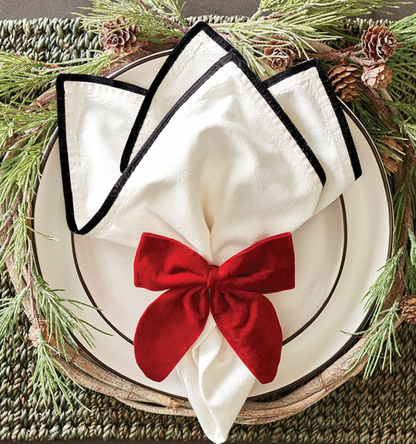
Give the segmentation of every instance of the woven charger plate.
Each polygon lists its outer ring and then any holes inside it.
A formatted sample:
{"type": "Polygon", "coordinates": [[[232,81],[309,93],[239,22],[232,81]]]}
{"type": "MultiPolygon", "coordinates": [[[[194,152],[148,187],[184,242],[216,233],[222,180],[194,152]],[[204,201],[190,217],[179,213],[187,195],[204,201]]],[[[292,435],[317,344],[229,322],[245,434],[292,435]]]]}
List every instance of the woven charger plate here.
{"type": "MultiPolygon", "coordinates": [[[[343,214],[351,233],[349,246],[344,245],[343,249],[354,253],[352,257],[364,261],[361,267],[363,288],[350,286],[350,291],[354,291],[355,295],[340,294],[341,299],[348,299],[357,303],[374,280],[376,271],[385,261],[390,252],[392,220],[391,211],[391,200],[385,175],[377,154],[368,136],[350,112],[345,107],[364,169],[366,183],[360,186],[365,190],[354,189],[344,196],[349,210],[351,202],[357,201],[355,210],[345,212],[345,204],[335,203],[328,217],[333,220],[338,210],[343,214]],[[360,237],[353,237],[360,233],[365,237],[374,236],[375,246],[369,238],[364,246],[360,237]],[[359,254],[368,251],[369,244],[373,249],[373,255],[359,254]]],[[[339,335],[344,338],[334,344],[335,350],[329,350],[320,361],[313,362],[289,383],[281,384],[278,376],[276,385],[253,393],[257,395],[285,389],[319,372],[318,376],[301,387],[275,402],[247,402],[237,419],[238,423],[252,424],[269,422],[289,416],[307,407],[323,397],[358,371],[360,366],[346,376],[344,371],[350,368],[355,352],[363,346],[362,341],[331,365],[334,358],[353,344],[345,335],[339,335]]],[[[188,402],[176,396],[184,395],[171,386],[163,387],[165,392],[174,393],[175,397],[158,393],[159,387],[144,388],[136,384],[152,385],[142,379],[129,377],[114,368],[120,358],[103,366],[102,359],[97,359],[97,352],[86,350],[77,356],[70,350],[71,362],[64,364],[73,377],[81,384],[94,390],[114,396],[129,405],[151,412],[195,416],[188,402]]],[[[36,239],[39,256],[39,264],[45,278],[54,287],[70,289],[78,287],[72,284],[67,269],[63,269],[51,256],[50,243],[45,247],[43,238],[36,239]]],[[[163,60],[164,53],[134,63],[120,72],[113,74],[122,80],[134,83],[134,79],[140,78],[140,86],[147,87],[163,60]]],[[[63,221],[56,221],[47,211],[50,196],[40,186],[38,199],[35,206],[35,229],[54,236],[53,226],[63,228],[63,221]],[[44,225],[47,220],[51,225],[44,225]]],[[[326,316],[332,317],[330,309],[334,298],[333,291],[329,296],[322,299],[322,303],[311,318],[311,331],[326,316]]],[[[353,324],[343,324],[345,331],[355,331],[362,328],[366,315],[358,305],[358,314],[354,315],[353,324]]],[[[56,140],[52,140],[45,159],[45,164],[50,165],[57,153],[56,140]]],[[[334,285],[343,288],[339,281],[345,258],[342,253],[340,270],[334,285]]],[[[109,350],[105,341],[100,343],[98,338],[98,350],[104,351],[109,350]]],[[[50,181],[50,174],[45,169],[45,182],[50,181]]],[[[325,226],[325,218],[319,222],[325,226]]],[[[62,233],[58,233],[58,238],[62,240],[62,233]]],[[[71,292],[70,298],[78,297],[71,292]]],[[[55,201],[50,207],[56,209],[55,201]]],[[[346,237],[346,227],[344,227],[344,237],[346,237]]],[[[304,330],[308,331],[308,321],[304,330]]],[[[54,164],[55,173],[58,165],[54,164]]],[[[62,249],[62,243],[57,250],[62,249]]]]}

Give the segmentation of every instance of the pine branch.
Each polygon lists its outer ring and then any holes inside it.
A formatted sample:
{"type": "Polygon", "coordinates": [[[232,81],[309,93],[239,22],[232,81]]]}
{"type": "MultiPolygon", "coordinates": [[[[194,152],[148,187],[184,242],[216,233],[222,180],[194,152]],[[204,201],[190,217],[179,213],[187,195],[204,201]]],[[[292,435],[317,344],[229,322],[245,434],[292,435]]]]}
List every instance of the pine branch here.
{"type": "Polygon", "coordinates": [[[19,317],[23,309],[23,302],[27,294],[27,288],[25,288],[18,294],[13,297],[9,297],[0,299],[0,341],[2,342],[2,346],[0,350],[0,354],[4,352],[4,348],[6,345],[5,339],[9,337],[14,338],[14,334],[17,328],[19,320],[19,317]]]}
{"type": "Polygon", "coordinates": [[[21,103],[28,104],[37,97],[44,91],[52,87],[59,73],[63,72],[85,74],[99,74],[105,68],[109,66],[111,54],[104,54],[92,59],[80,59],[62,63],[51,65],[35,61],[27,57],[8,52],[0,51],[0,101],[21,103]]]}
{"type": "Polygon", "coordinates": [[[353,370],[361,361],[367,359],[364,374],[364,378],[370,378],[381,361],[381,367],[383,370],[388,362],[390,373],[392,369],[393,354],[396,354],[401,357],[396,338],[396,327],[400,318],[399,301],[394,301],[393,305],[388,309],[381,311],[378,321],[371,325],[369,329],[365,331],[356,333],[354,335],[366,335],[366,341],[364,346],[357,355],[354,364],[346,373],[347,374],[353,370]]]}
{"type": "Polygon", "coordinates": [[[390,258],[382,268],[381,272],[373,285],[369,289],[362,300],[365,311],[373,309],[373,313],[369,324],[374,324],[378,319],[382,311],[387,298],[389,295],[400,271],[400,261],[403,255],[403,249],[400,248],[395,255],[390,258]]]}
{"type": "Polygon", "coordinates": [[[275,11],[281,11],[286,12],[296,10],[305,14],[305,15],[312,14],[317,10],[335,15],[339,22],[342,18],[351,17],[355,17],[359,15],[363,15],[378,11],[383,8],[388,8],[382,12],[388,14],[388,9],[396,8],[404,2],[381,0],[340,0],[336,1],[330,0],[310,0],[306,1],[300,0],[287,1],[275,0],[260,0],[259,6],[257,12],[252,16],[252,20],[257,20],[265,13],[269,13],[275,11]]]}
{"type": "Polygon", "coordinates": [[[141,29],[140,33],[137,37],[139,41],[161,44],[168,39],[180,38],[185,34],[188,28],[185,19],[182,15],[181,8],[176,0],[152,0],[147,2],[143,0],[136,1],[128,0],[92,0],[92,7],[88,8],[79,8],[90,11],[89,15],[78,14],[82,19],[84,25],[96,32],[100,33],[104,23],[113,21],[122,17],[126,20],[126,26],[133,24],[139,25],[141,29]]]}
{"type": "Polygon", "coordinates": [[[45,321],[45,331],[46,335],[45,339],[49,343],[53,342],[58,353],[66,358],[65,345],[66,340],[77,352],[78,346],[72,334],[78,334],[90,348],[94,348],[94,337],[92,331],[93,330],[102,334],[109,334],[92,325],[81,318],[76,314],[86,309],[98,310],[97,308],[78,301],[65,298],[57,293],[65,290],[52,290],[40,275],[34,272],[33,277],[36,296],[36,309],[39,314],[39,318],[45,321]]]}
{"type": "MultiPolygon", "coordinates": [[[[147,0],[148,5],[153,8],[155,12],[161,16],[166,16],[175,20],[183,26],[178,28],[182,32],[186,32],[188,25],[186,20],[183,15],[182,11],[184,4],[180,6],[177,0],[147,0]]],[[[140,0],[144,6],[146,4],[144,0],[140,0]]],[[[171,26],[175,26],[175,22],[170,22],[171,26]]]]}
{"type": "Polygon", "coordinates": [[[44,338],[41,330],[37,330],[36,359],[36,366],[29,386],[33,388],[32,393],[28,401],[32,403],[37,398],[36,407],[43,401],[46,405],[51,398],[53,407],[56,412],[60,411],[58,400],[61,394],[73,410],[74,401],[82,407],[86,408],[70,387],[65,377],[67,377],[79,390],[84,388],[75,382],[71,376],[54,357],[55,351],[44,338]]]}

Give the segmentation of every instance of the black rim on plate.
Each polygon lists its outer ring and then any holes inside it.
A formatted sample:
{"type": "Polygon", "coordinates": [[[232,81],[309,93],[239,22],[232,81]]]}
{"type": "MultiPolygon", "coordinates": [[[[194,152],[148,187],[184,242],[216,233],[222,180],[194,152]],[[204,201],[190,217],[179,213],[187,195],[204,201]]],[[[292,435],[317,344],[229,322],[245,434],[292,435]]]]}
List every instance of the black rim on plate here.
{"type": "MultiPolygon", "coordinates": [[[[394,215],[391,193],[387,177],[379,154],[370,136],[359,120],[347,106],[340,100],[344,112],[349,116],[365,138],[371,148],[381,174],[385,191],[388,206],[390,230],[389,234],[387,260],[390,256],[392,249],[392,231],[394,215]]],[[[249,397],[248,400],[257,400],[291,390],[303,384],[317,375],[332,364],[360,339],[356,336],[353,336],[329,359],[312,371],[295,381],[281,388],[259,395],[249,397]]],[[[304,331],[318,318],[329,302],[341,277],[346,258],[347,242],[347,231],[346,208],[344,199],[342,195],[340,197],[342,212],[344,235],[343,250],[339,270],[331,290],[321,306],[309,321],[288,338],[284,340],[283,345],[288,343],[304,331]]],[[[80,348],[95,362],[102,368],[130,382],[151,390],[181,399],[187,398],[175,395],[138,382],[120,373],[106,365],[91,353],[74,335],[73,338],[80,348]]],[[[146,57],[131,63],[111,74],[109,78],[114,79],[133,68],[155,59],[168,56],[171,50],[167,50],[146,57]]],[[[31,212],[33,229],[31,236],[34,252],[35,263],[38,273],[42,276],[41,266],[37,252],[35,232],[35,222],[34,217],[37,192],[40,185],[39,179],[35,187],[35,196],[31,212]]],[[[97,306],[84,280],[78,264],[73,234],[71,232],[71,245],[74,262],[78,276],[87,296],[95,307],[97,306]]],[[[41,163],[40,172],[43,173],[49,156],[58,137],[58,129],[56,129],[49,142],[41,163]]],[[[131,340],[118,330],[99,310],[98,312],[104,320],[118,335],[131,344],[131,340]]],[[[364,330],[373,311],[372,307],[367,313],[356,332],[364,330]]]]}

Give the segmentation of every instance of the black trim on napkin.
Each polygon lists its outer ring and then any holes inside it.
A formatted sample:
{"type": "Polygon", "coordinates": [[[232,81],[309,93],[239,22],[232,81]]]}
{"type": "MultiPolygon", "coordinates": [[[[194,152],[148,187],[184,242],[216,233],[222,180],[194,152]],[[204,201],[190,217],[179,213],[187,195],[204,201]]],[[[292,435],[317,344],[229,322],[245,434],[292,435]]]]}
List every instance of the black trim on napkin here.
{"type": "Polygon", "coordinates": [[[74,213],[73,198],[71,183],[66,134],[65,97],[65,93],[64,84],[66,81],[90,83],[103,85],[131,92],[140,95],[147,96],[147,89],[121,81],[98,76],[82,74],[59,74],[56,80],[58,119],[58,132],[60,151],[61,172],[63,184],[63,188],[66,211],[66,216],[69,229],[75,233],[79,232],[75,219],[74,213]]]}
{"type": "Polygon", "coordinates": [[[222,67],[230,62],[235,63],[264,99],[284,125],[297,143],[315,171],[323,186],[326,180],[326,175],[319,161],[305,140],[263,83],[250,69],[241,55],[232,49],[227,55],[223,57],[216,63],[185,92],[165,116],[121,175],[98,211],[82,228],[78,228],[75,219],[73,204],[73,197],[70,176],[66,135],[65,104],[65,95],[64,82],[68,80],[68,76],[62,76],[57,83],[58,122],[59,126],[59,142],[62,174],[67,220],[70,230],[78,234],[85,234],[89,232],[105,217],[117,198],[124,186],[154,142],[175,114],[204,83],[222,67]]]}
{"type": "Polygon", "coordinates": [[[139,134],[154,97],[160,85],[178,58],[191,41],[201,32],[205,32],[208,36],[227,52],[235,49],[228,41],[224,39],[208,25],[204,22],[200,21],[195,24],[176,45],[161,68],[153,81],[137,115],[129,137],[122,154],[120,165],[120,171],[124,172],[130,162],[132,153],[139,134]]]}
{"type": "Polygon", "coordinates": [[[144,88],[122,81],[99,76],[83,74],[68,74],[64,73],[57,76],[56,86],[58,89],[58,85],[64,81],[68,81],[90,83],[99,84],[115,88],[124,90],[141,95],[146,96],[148,92],[148,90],[144,88]]]}
{"type": "Polygon", "coordinates": [[[310,59],[310,60],[291,67],[277,74],[263,82],[267,88],[269,88],[277,83],[290,77],[312,68],[316,68],[319,76],[333,108],[341,130],[349,156],[354,175],[356,180],[362,175],[362,171],[355,144],[344,113],[341,107],[340,101],[332,87],[330,80],[327,76],[322,64],[318,59],[310,59]]]}
{"type": "Polygon", "coordinates": [[[234,54],[233,60],[240,68],[264,98],[268,104],[286,127],[291,135],[300,147],[318,175],[323,185],[325,185],[326,177],[324,170],[310,147],[282,108],[256,75],[251,71],[242,55],[226,40],[208,25],[201,21],[196,23],[184,37],[175,47],[163,65],[152,83],[139,111],[133,126],[122,155],[120,167],[121,172],[124,172],[128,166],[136,141],[154,97],[160,85],[180,55],[191,41],[201,32],[205,32],[211,39],[226,51],[234,54]]]}

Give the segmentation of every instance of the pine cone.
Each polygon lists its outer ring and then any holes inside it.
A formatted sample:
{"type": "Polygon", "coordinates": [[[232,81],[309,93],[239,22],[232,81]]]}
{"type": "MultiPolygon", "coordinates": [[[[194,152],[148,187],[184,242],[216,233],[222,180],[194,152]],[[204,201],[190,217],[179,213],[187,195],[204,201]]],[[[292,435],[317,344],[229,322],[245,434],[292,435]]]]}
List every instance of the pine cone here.
{"type": "Polygon", "coordinates": [[[358,82],[360,78],[359,68],[353,65],[339,65],[331,68],[328,73],[328,76],[335,91],[341,99],[347,102],[356,100],[359,96],[358,89],[359,89],[358,82]]]}
{"type": "Polygon", "coordinates": [[[381,61],[385,62],[394,54],[397,46],[397,41],[394,34],[390,31],[388,27],[384,26],[373,25],[363,32],[361,39],[364,54],[368,58],[376,62],[381,61]]]}
{"type": "Polygon", "coordinates": [[[136,37],[141,33],[141,28],[137,25],[126,26],[126,20],[123,18],[119,18],[113,21],[104,23],[100,34],[101,36],[101,41],[105,50],[112,52],[118,55],[125,53],[133,52],[140,44],[136,37]]]}
{"type": "Polygon", "coordinates": [[[388,65],[384,64],[377,64],[379,65],[369,66],[370,67],[365,66],[361,79],[366,85],[376,89],[383,89],[387,87],[391,83],[393,79],[393,71],[388,65]]]}
{"type": "Polygon", "coordinates": [[[401,308],[402,318],[407,322],[416,325],[416,295],[410,295],[403,299],[402,298],[401,306],[400,304],[401,308]]]}
{"type": "Polygon", "coordinates": [[[263,51],[264,55],[269,57],[265,58],[265,62],[272,68],[276,71],[280,71],[292,66],[294,60],[298,54],[296,48],[291,44],[284,41],[279,41],[273,40],[267,43],[269,46],[265,47],[263,51]]]}
{"type": "MultiPolygon", "coordinates": [[[[395,173],[397,172],[400,160],[397,158],[392,156],[387,153],[382,152],[381,157],[385,166],[389,172],[395,173]]],[[[398,155],[404,151],[403,147],[394,139],[388,138],[383,140],[384,144],[390,146],[388,147],[398,155]]]]}

